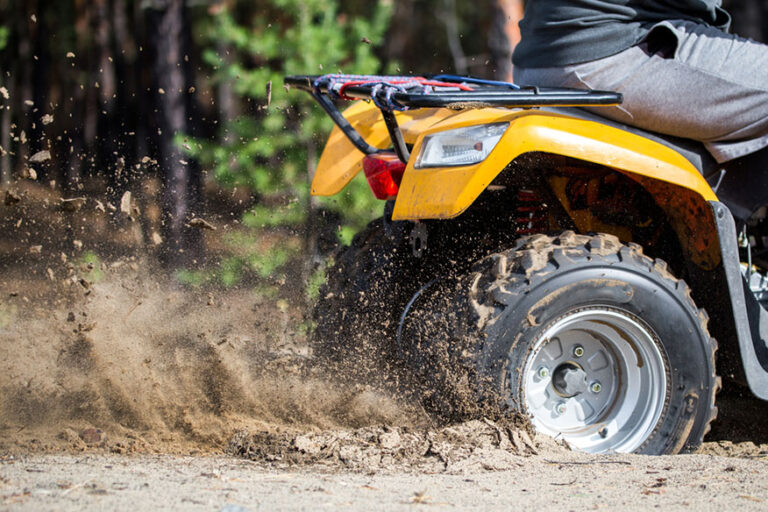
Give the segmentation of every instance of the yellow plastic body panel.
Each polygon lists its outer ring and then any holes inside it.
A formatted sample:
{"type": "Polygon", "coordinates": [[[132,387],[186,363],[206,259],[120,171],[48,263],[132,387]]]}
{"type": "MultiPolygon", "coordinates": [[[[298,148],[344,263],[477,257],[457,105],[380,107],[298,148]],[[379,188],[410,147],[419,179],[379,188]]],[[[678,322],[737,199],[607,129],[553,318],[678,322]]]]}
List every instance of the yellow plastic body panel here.
{"type": "Polygon", "coordinates": [[[467,209],[505,167],[518,156],[530,152],[543,152],[557,154],[611,167],[632,176],[654,179],[688,188],[706,200],[716,200],[715,194],[696,168],[679,153],[661,144],[617,128],[556,113],[533,110],[515,110],[487,108],[462,111],[434,124],[420,133],[403,177],[393,213],[393,220],[444,219],[455,217],[467,209]],[[510,121],[510,126],[489,156],[480,164],[458,167],[418,169],[413,167],[427,134],[461,127],[503,121],[510,121]]]}
{"type": "MultiPolygon", "coordinates": [[[[694,166],[679,153],[661,144],[617,128],[556,113],[536,110],[514,110],[498,108],[483,108],[458,111],[446,109],[419,109],[395,113],[406,142],[414,145],[411,159],[405,172],[393,213],[393,220],[444,219],[455,217],[465,211],[504,168],[517,157],[528,152],[543,152],[567,156],[611,167],[642,180],[653,179],[687,188],[707,200],[716,200],[715,194],[694,166]],[[413,167],[425,136],[435,132],[493,122],[509,122],[510,126],[486,160],[472,166],[419,169],[413,167]]],[[[335,126],[320,158],[312,184],[312,195],[333,195],[341,191],[362,169],[363,154],[335,126]]],[[[383,149],[391,146],[389,135],[378,108],[371,103],[360,101],[352,104],[343,115],[370,145],[383,149]]]]}
{"type": "MultiPolygon", "coordinates": [[[[310,191],[313,195],[324,196],[334,195],[342,190],[362,169],[362,160],[365,155],[354,146],[338,127],[334,127],[319,160],[310,191]]],[[[371,146],[383,149],[391,146],[390,138],[379,109],[370,102],[358,101],[345,110],[343,115],[371,146]]],[[[422,131],[456,113],[446,109],[414,109],[416,110],[394,113],[406,141],[411,144],[415,142],[422,131]]]]}

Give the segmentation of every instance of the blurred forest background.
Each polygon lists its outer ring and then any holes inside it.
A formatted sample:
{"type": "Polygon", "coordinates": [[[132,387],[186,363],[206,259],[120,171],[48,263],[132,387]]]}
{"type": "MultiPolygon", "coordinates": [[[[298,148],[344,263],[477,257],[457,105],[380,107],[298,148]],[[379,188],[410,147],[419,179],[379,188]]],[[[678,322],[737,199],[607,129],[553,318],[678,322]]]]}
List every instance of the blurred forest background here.
{"type": "MultiPolygon", "coordinates": [[[[0,0],[0,274],[31,254],[52,260],[73,257],[92,263],[111,254],[140,250],[176,272],[181,280],[193,285],[250,283],[280,285],[297,270],[304,283],[317,280],[317,254],[327,254],[335,243],[348,241],[355,231],[383,211],[363,181],[357,181],[338,197],[320,200],[308,197],[309,182],[331,123],[306,93],[284,90],[281,79],[286,74],[447,72],[503,79],[512,78],[510,57],[523,0],[485,0],[477,3],[454,0],[223,0],[0,0]],[[36,214],[32,207],[42,205],[46,214],[36,214]]],[[[732,0],[724,2],[735,16],[734,32],[759,40],[768,40],[768,0],[732,0]]]]}

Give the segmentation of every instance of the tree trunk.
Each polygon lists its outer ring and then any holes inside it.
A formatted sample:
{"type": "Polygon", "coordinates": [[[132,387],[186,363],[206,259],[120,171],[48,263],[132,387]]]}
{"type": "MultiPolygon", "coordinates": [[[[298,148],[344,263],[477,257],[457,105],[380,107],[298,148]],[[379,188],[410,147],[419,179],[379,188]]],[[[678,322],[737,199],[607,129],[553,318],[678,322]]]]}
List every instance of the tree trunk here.
{"type": "Polygon", "coordinates": [[[16,146],[15,157],[15,170],[17,177],[26,165],[29,152],[30,117],[32,109],[27,102],[33,99],[32,84],[32,68],[33,54],[32,47],[33,39],[31,27],[32,22],[30,15],[36,11],[36,2],[31,1],[14,11],[15,22],[18,43],[16,47],[18,65],[16,75],[16,94],[12,97],[15,123],[15,137],[19,137],[19,142],[16,146]]]}
{"type": "Polygon", "coordinates": [[[10,100],[1,99],[0,104],[7,106],[2,111],[2,116],[0,120],[0,145],[3,149],[0,153],[0,188],[7,188],[11,182],[12,168],[11,151],[12,153],[11,140],[11,129],[13,110],[11,107],[14,105],[13,97],[16,93],[15,80],[15,70],[11,69],[2,81],[6,88],[9,92],[10,100]]]}
{"type": "Polygon", "coordinates": [[[493,17],[491,29],[488,38],[489,47],[494,65],[494,75],[498,80],[513,81],[513,68],[511,59],[514,48],[520,39],[520,32],[518,24],[523,15],[523,0],[493,0],[493,17]]]}
{"type": "MultiPolygon", "coordinates": [[[[384,42],[382,68],[386,68],[388,64],[394,61],[402,61],[405,54],[411,50],[408,47],[414,22],[414,0],[398,0],[395,4],[393,13],[384,42]]],[[[400,73],[405,74],[401,69],[400,73]]]]}
{"type": "MultiPolygon", "coordinates": [[[[33,44],[33,57],[31,63],[31,90],[33,106],[28,111],[29,132],[28,132],[30,156],[44,149],[51,150],[50,142],[46,140],[42,122],[42,117],[50,107],[48,103],[50,83],[49,71],[51,67],[47,41],[53,28],[46,25],[49,21],[48,17],[44,15],[48,2],[47,0],[40,0],[37,4],[37,10],[33,12],[36,16],[36,20],[31,25],[33,44]]],[[[49,169],[50,162],[35,165],[40,181],[46,181],[52,178],[49,169]]]]}
{"type": "Polygon", "coordinates": [[[453,59],[455,72],[460,75],[467,75],[467,60],[461,43],[458,25],[459,27],[455,0],[444,0],[443,5],[444,9],[440,11],[440,17],[445,27],[449,49],[453,59]]]}
{"type": "Polygon", "coordinates": [[[135,133],[136,125],[136,109],[131,104],[136,102],[131,97],[131,92],[139,89],[132,79],[132,75],[126,54],[136,47],[136,42],[131,32],[129,25],[131,11],[125,0],[112,0],[112,18],[111,22],[114,30],[112,37],[112,50],[116,80],[115,114],[118,128],[115,137],[115,145],[119,154],[125,159],[127,169],[132,167],[136,161],[136,151],[135,136],[130,136],[129,133],[135,133]]]}
{"type": "Polygon", "coordinates": [[[119,122],[115,110],[117,83],[113,54],[112,38],[115,32],[115,28],[112,23],[112,16],[110,3],[106,0],[91,0],[94,16],[94,33],[95,55],[94,62],[96,66],[99,86],[96,91],[97,95],[95,99],[97,115],[96,120],[96,127],[98,134],[98,142],[95,150],[99,169],[105,170],[109,183],[110,199],[116,201],[121,195],[127,184],[124,172],[124,163],[121,163],[122,154],[119,153],[116,141],[119,129],[119,122]]]}
{"type": "Polygon", "coordinates": [[[185,78],[185,44],[189,41],[187,13],[184,0],[153,0],[148,11],[148,33],[154,56],[153,68],[154,80],[157,84],[156,99],[158,109],[157,118],[158,126],[157,139],[159,162],[163,180],[163,196],[162,200],[164,244],[162,258],[167,267],[188,266],[198,263],[202,255],[202,236],[198,230],[188,227],[188,222],[196,212],[200,187],[200,173],[189,164],[175,141],[175,137],[188,131],[187,120],[188,116],[186,96],[188,87],[185,78]]]}

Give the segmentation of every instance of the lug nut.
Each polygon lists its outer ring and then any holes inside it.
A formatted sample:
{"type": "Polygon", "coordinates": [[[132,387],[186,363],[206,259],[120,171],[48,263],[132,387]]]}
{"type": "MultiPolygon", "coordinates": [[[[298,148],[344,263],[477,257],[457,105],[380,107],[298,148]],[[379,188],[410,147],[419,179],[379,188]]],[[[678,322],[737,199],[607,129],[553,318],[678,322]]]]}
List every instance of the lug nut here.
{"type": "Polygon", "coordinates": [[[549,377],[549,372],[547,368],[545,367],[540,367],[537,372],[539,377],[541,378],[545,378],[549,377]]]}
{"type": "Polygon", "coordinates": [[[567,408],[565,402],[561,402],[556,405],[555,410],[559,415],[561,415],[565,413],[567,408]]]}
{"type": "Polygon", "coordinates": [[[602,386],[600,382],[594,381],[596,382],[591,383],[590,388],[590,390],[594,393],[600,393],[602,389],[602,386]]]}
{"type": "Polygon", "coordinates": [[[573,352],[574,356],[579,357],[580,357],[584,355],[584,350],[582,346],[578,345],[573,348],[573,352]]]}

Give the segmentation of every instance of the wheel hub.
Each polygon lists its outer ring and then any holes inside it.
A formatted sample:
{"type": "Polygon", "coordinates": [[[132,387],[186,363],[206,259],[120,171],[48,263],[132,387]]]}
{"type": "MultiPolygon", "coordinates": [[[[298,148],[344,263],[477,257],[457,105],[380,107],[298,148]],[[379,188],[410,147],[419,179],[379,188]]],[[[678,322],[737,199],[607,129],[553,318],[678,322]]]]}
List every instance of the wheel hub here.
{"type": "Polygon", "coordinates": [[[553,373],[552,384],[556,392],[566,398],[571,398],[585,392],[588,388],[587,381],[587,373],[581,367],[574,363],[570,362],[566,362],[558,366],[553,373]]]}
{"type": "Polygon", "coordinates": [[[525,364],[521,382],[525,405],[534,426],[543,433],[563,439],[576,448],[589,452],[630,452],[638,448],[652,432],[665,407],[668,384],[666,360],[654,333],[642,320],[627,312],[606,306],[594,306],[565,314],[547,327],[534,344],[525,364]]]}

